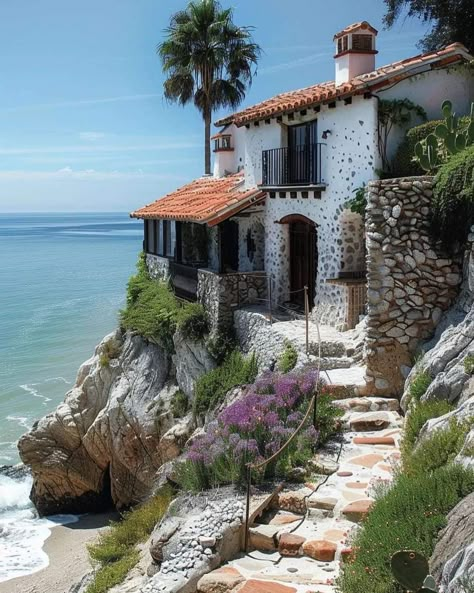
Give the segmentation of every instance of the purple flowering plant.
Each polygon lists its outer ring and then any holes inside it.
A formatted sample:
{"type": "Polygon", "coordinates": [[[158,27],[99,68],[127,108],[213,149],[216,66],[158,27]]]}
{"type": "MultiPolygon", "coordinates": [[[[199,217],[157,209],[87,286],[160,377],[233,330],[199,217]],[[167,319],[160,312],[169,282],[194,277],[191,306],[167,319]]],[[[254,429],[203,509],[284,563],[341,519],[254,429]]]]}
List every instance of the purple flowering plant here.
{"type": "MultiPolygon", "coordinates": [[[[249,462],[258,463],[268,459],[282,447],[302,421],[312,397],[321,385],[318,372],[312,370],[304,373],[281,374],[277,373],[267,373],[250,386],[244,396],[230,405],[220,413],[216,421],[209,425],[206,432],[195,439],[186,453],[185,472],[189,489],[198,490],[212,487],[226,483],[241,483],[245,481],[246,467],[249,462]]],[[[265,479],[283,474],[292,467],[301,466],[312,456],[319,442],[320,430],[313,426],[310,419],[308,424],[275,461],[269,464],[254,478],[265,479]]]]}

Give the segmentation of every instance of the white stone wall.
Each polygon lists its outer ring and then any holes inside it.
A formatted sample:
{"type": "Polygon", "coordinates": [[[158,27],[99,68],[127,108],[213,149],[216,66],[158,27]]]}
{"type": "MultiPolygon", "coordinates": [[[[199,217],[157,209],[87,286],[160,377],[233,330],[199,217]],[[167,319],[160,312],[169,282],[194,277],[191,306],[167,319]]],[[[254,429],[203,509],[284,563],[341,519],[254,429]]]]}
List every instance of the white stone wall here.
{"type": "Polygon", "coordinates": [[[274,223],[287,215],[300,214],[317,223],[318,247],[318,264],[315,296],[316,314],[324,323],[342,324],[345,316],[345,290],[341,287],[327,284],[326,280],[337,276],[340,271],[344,271],[348,262],[349,246],[357,245],[358,249],[352,262],[353,272],[359,264],[362,271],[365,267],[363,261],[363,229],[360,221],[356,223],[357,217],[343,208],[346,201],[353,196],[353,190],[374,178],[377,165],[376,100],[366,100],[359,98],[351,105],[346,106],[339,104],[336,109],[328,109],[321,114],[319,131],[329,129],[333,132],[328,138],[322,165],[328,188],[321,193],[321,199],[314,198],[311,191],[308,198],[303,198],[300,191],[293,200],[286,192],[286,198],[280,198],[277,191],[275,198],[267,198],[265,214],[265,268],[273,279],[274,299],[280,303],[289,299],[289,226],[274,223]],[[348,231],[353,225],[355,229],[354,244],[347,244],[348,231]]]}
{"type": "Polygon", "coordinates": [[[365,227],[364,222],[361,216],[348,210],[344,210],[341,216],[340,222],[341,228],[341,236],[338,240],[341,245],[342,254],[341,261],[341,272],[355,272],[364,271],[366,266],[365,233],[365,227]]]}
{"type": "Polygon", "coordinates": [[[243,272],[260,271],[264,271],[265,261],[265,240],[264,213],[253,213],[249,218],[240,217],[236,219],[239,225],[239,271],[243,272]],[[249,231],[255,247],[255,251],[249,255],[248,251],[247,242],[249,231]]]}
{"type": "Polygon", "coordinates": [[[150,277],[156,280],[169,280],[169,259],[152,254],[146,253],[146,263],[148,271],[150,277]]]}
{"type": "Polygon", "coordinates": [[[219,270],[219,237],[218,228],[219,227],[216,226],[208,228],[208,268],[213,271],[218,272],[219,270]]]}

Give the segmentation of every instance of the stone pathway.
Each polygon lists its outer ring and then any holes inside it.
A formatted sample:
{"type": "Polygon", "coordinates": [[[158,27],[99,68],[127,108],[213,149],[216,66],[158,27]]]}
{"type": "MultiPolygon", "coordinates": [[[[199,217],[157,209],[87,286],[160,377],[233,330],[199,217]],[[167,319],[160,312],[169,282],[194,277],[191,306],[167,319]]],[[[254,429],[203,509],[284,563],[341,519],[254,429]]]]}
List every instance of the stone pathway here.
{"type": "Polygon", "coordinates": [[[398,412],[398,400],[365,397],[340,400],[336,403],[345,410],[342,453],[336,464],[339,445],[320,453],[315,462],[319,472],[325,474],[317,482],[282,490],[274,499],[273,508],[265,512],[251,527],[250,542],[253,551],[234,560],[202,577],[198,584],[198,593],[232,592],[237,593],[331,593],[335,592],[334,579],[339,575],[340,561],[349,549],[348,539],[373,504],[373,489],[378,483],[391,481],[394,468],[399,458],[399,444],[402,420],[398,412]],[[323,484],[315,491],[317,485],[324,480],[323,484]]]}

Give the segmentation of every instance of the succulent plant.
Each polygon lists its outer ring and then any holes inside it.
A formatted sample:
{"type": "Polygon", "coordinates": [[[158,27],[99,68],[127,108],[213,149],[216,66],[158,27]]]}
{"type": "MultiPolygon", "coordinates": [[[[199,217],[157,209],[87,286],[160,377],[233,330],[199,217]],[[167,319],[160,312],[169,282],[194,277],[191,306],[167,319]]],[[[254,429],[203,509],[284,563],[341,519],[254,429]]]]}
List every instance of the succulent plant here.
{"type": "Polygon", "coordinates": [[[425,140],[418,142],[415,146],[415,156],[421,166],[425,171],[430,172],[434,170],[439,163],[438,141],[435,134],[429,134],[425,140]]]}
{"type": "Polygon", "coordinates": [[[403,550],[395,553],[391,559],[391,568],[394,578],[406,591],[413,593],[433,593],[437,592],[436,583],[434,579],[429,573],[429,567],[428,562],[424,556],[412,550],[403,550]]]}
{"type": "Polygon", "coordinates": [[[441,163],[445,161],[447,156],[456,154],[462,151],[467,147],[474,143],[474,103],[471,104],[470,118],[468,126],[461,129],[459,126],[459,119],[453,111],[453,107],[451,101],[447,100],[442,103],[441,110],[444,117],[444,122],[437,125],[434,132],[415,145],[415,158],[423,169],[428,172],[434,172],[441,163]]]}
{"type": "Polygon", "coordinates": [[[461,151],[474,142],[474,103],[471,104],[470,121],[468,127],[461,130],[459,128],[459,119],[453,111],[451,101],[443,101],[442,108],[442,112],[445,119],[444,123],[438,125],[435,130],[436,137],[442,141],[446,149],[449,154],[455,154],[461,151]]]}

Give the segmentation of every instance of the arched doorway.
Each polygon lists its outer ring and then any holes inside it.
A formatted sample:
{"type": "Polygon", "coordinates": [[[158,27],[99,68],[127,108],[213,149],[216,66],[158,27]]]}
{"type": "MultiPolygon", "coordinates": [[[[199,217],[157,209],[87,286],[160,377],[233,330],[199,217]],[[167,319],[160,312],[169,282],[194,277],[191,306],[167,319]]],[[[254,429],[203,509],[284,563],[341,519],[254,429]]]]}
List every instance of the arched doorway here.
{"type": "Polygon", "coordinates": [[[309,306],[311,311],[314,303],[316,278],[318,262],[317,243],[317,233],[316,224],[309,219],[301,215],[290,215],[283,218],[280,223],[289,225],[289,236],[290,300],[297,306],[304,308],[304,287],[308,285],[308,290],[309,306]]]}

